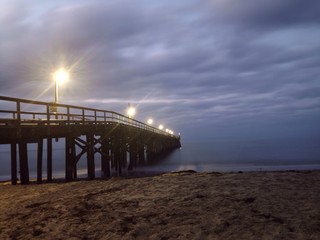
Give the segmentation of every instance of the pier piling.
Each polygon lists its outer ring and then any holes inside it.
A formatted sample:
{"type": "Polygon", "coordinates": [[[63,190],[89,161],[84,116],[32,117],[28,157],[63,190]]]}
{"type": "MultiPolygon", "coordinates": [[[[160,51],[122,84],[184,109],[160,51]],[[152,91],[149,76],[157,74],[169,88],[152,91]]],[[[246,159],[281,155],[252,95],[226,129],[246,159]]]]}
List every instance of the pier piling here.
{"type": "Polygon", "coordinates": [[[11,143],[11,181],[12,185],[16,185],[17,183],[17,150],[16,143],[11,143]]]}
{"type": "Polygon", "coordinates": [[[43,156],[42,158],[43,154],[43,139],[39,139],[38,141],[37,158],[37,183],[42,183],[42,168],[43,156]]]}
{"type": "Polygon", "coordinates": [[[19,153],[20,171],[20,178],[21,184],[29,184],[29,172],[28,159],[28,155],[27,144],[25,141],[21,141],[19,144],[19,153]]]}
{"type": "Polygon", "coordinates": [[[50,182],[52,181],[52,138],[48,137],[47,140],[47,181],[50,182]]]}

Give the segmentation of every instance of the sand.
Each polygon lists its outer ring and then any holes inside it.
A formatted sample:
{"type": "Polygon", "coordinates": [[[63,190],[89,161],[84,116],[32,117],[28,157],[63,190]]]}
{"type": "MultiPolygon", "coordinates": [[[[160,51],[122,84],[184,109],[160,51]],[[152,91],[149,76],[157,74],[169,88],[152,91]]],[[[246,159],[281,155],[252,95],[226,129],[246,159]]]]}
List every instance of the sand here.
{"type": "Polygon", "coordinates": [[[170,173],[154,176],[135,178],[112,178],[107,180],[79,181],[67,183],[34,184],[26,186],[19,185],[15,186],[0,184],[0,239],[320,239],[320,171],[292,171],[287,172],[227,173],[194,173],[190,172],[170,173]]]}

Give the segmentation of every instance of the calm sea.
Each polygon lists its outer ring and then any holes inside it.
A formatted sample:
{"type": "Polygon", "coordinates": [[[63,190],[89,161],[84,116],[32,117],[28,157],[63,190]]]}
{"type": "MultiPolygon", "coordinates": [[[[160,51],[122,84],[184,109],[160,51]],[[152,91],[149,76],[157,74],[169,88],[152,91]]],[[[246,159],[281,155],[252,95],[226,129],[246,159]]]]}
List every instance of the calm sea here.
{"type": "MultiPolygon", "coordinates": [[[[283,170],[307,170],[320,169],[320,145],[318,141],[293,140],[289,141],[271,140],[238,141],[225,139],[215,139],[209,141],[187,142],[189,141],[182,142],[182,148],[174,151],[165,157],[149,164],[135,169],[134,172],[141,173],[147,173],[165,172],[187,170],[194,170],[200,172],[206,172],[217,171],[221,172],[242,171],[260,171],[283,170]]],[[[54,145],[53,162],[53,177],[60,178],[64,176],[64,158],[63,139],[54,145]]],[[[0,145],[0,180],[5,180],[10,179],[10,154],[8,145],[0,145]]],[[[34,178],[36,175],[36,144],[28,144],[29,152],[28,151],[30,175],[34,178]]],[[[78,175],[86,177],[86,161],[84,156],[78,163],[78,175]]],[[[100,158],[97,154],[96,159],[97,176],[100,176],[100,158]]],[[[46,155],[44,150],[43,158],[44,160],[44,177],[46,166],[46,155]]]]}

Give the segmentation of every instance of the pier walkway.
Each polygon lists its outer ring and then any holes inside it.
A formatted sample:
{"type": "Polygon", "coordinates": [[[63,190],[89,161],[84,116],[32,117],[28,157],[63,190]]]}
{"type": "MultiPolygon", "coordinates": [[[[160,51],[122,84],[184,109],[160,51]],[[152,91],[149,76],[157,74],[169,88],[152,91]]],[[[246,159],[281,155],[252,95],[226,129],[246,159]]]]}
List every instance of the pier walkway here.
{"type": "Polygon", "coordinates": [[[116,112],[91,108],[22,99],[0,96],[0,144],[10,144],[11,150],[11,184],[18,184],[18,165],[20,176],[20,184],[29,184],[28,143],[37,143],[37,182],[41,183],[44,178],[48,182],[52,181],[52,141],[63,138],[65,143],[65,181],[71,181],[77,178],[77,164],[83,155],[86,155],[87,165],[87,175],[89,179],[95,179],[95,154],[101,154],[101,177],[109,177],[112,170],[116,171],[120,176],[124,168],[131,170],[135,167],[160,155],[181,147],[180,136],[176,136],[116,112]],[[43,157],[44,144],[46,144],[47,163],[46,178],[43,177],[43,157]]]}

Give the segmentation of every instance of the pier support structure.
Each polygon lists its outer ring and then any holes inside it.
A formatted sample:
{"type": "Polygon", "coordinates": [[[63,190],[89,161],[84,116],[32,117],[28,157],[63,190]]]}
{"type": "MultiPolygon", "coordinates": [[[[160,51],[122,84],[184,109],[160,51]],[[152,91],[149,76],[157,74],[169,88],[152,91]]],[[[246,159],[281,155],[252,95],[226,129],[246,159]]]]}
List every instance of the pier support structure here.
{"type": "Polygon", "coordinates": [[[76,106],[37,101],[0,96],[1,103],[0,108],[0,144],[9,144],[11,152],[11,182],[14,186],[20,181],[21,185],[30,183],[28,143],[36,144],[36,182],[40,184],[44,181],[53,182],[53,143],[52,139],[65,141],[64,149],[65,177],[65,181],[72,181],[78,177],[77,168],[79,161],[86,161],[87,179],[96,179],[96,166],[95,157],[98,153],[101,157],[101,177],[105,178],[114,175],[120,175],[125,171],[130,171],[148,161],[152,161],[160,155],[180,146],[180,137],[165,132],[144,123],[112,111],[76,106]],[[43,165],[46,165],[46,179],[43,175],[43,165]],[[46,164],[43,161],[43,154],[46,149],[46,164]],[[27,109],[37,109],[37,111],[31,111],[27,109]],[[7,105],[11,107],[1,108],[7,105]]]}

